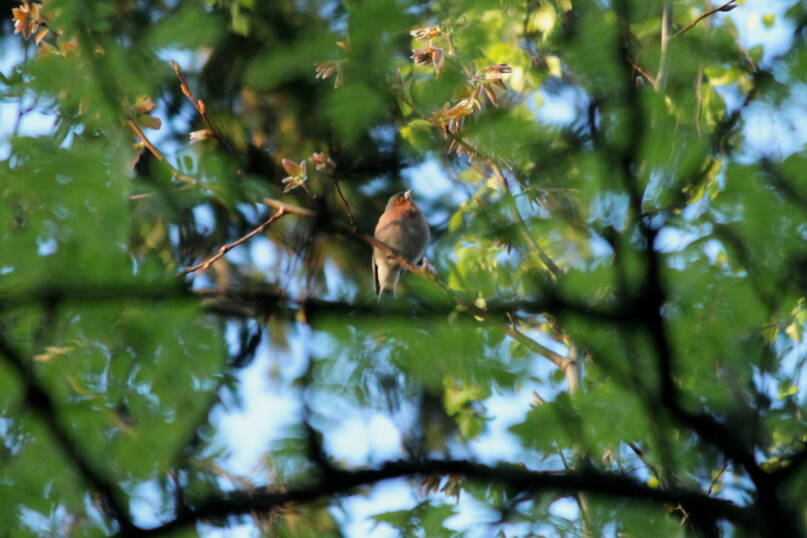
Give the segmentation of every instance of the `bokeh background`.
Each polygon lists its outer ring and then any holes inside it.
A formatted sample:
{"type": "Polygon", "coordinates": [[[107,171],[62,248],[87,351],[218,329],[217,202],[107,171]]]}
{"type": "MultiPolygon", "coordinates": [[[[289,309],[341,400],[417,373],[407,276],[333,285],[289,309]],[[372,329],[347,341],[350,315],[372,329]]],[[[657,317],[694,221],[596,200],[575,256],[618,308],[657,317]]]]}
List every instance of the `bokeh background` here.
{"type": "MultiPolygon", "coordinates": [[[[670,42],[667,70],[660,69],[663,2],[475,1],[440,2],[52,1],[42,7],[46,33],[38,45],[14,31],[11,12],[20,2],[1,2],[0,148],[4,228],[0,265],[3,329],[62,410],[58,416],[91,462],[96,460],[125,494],[134,524],[147,529],[168,522],[178,503],[245,488],[293,488],[314,473],[304,423],[315,429],[329,460],[342,469],[364,468],[403,458],[444,457],[568,472],[584,459],[653,487],[718,488],[720,497],[744,506],[755,502],[756,486],[741,466],[655,408],[653,348],[634,326],[606,329],[586,318],[530,308],[552,296],[603,306],[639,290],[646,273],[639,222],[658,230],[654,249],[663,257],[669,285],[664,314],[681,366],[676,379],[686,403],[737,429],[750,451],[772,467],[803,442],[804,344],[805,109],[804,9],[796,1],[748,1],[704,19],[670,42]],[[333,181],[337,179],[362,231],[370,233],[390,194],[412,188],[434,236],[426,255],[448,294],[412,274],[403,278],[400,300],[375,311],[367,243],[334,232],[327,219],[348,220],[333,181]],[[512,67],[492,101],[484,93],[458,133],[477,154],[448,151],[454,133],[440,134],[440,114],[484,84],[484,67],[502,62],[512,67]],[[321,220],[287,215],[204,270],[184,271],[250,231],[272,214],[263,197],[319,211],[321,220]],[[322,174],[308,162],[305,185],[284,193],[282,158],[300,162],[316,152],[326,152],[336,167],[322,174]],[[635,212],[615,156],[629,155],[643,195],[641,216],[635,212]],[[194,97],[202,100],[215,132],[192,144],[189,134],[210,128],[182,90],[170,62],[177,62],[194,97]],[[585,362],[581,393],[569,400],[568,378],[549,355],[585,362]],[[627,9],[630,60],[650,74],[622,70],[617,46],[627,9]],[[413,64],[412,48],[440,47],[445,63],[413,64]],[[474,318],[463,305],[502,307],[510,321],[474,318]],[[761,172],[782,176],[792,195],[771,194],[761,172]],[[434,25],[443,33],[431,40],[414,39],[409,31],[434,25]],[[631,108],[643,110],[641,147],[631,147],[636,128],[631,108]],[[558,280],[532,249],[534,245],[563,270],[558,280]],[[138,124],[163,161],[130,129],[138,124]],[[568,416],[580,416],[580,431],[569,425],[568,416]],[[533,345],[506,332],[509,324],[533,345]],[[491,163],[506,176],[506,190],[491,163]]],[[[206,521],[193,528],[201,535],[491,536],[580,535],[593,532],[689,532],[664,511],[603,501],[586,523],[580,497],[548,495],[529,501],[479,485],[432,490],[409,478],[383,482],[357,494],[261,516],[206,521]]],[[[21,382],[11,370],[3,375],[4,526],[23,535],[106,533],[116,530],[44,430],[21,382]]],[[[718,3],[676,1],[671,28],[678,31],[718,3]]],[[[804,506],[792,508],[803,526],[804,506]]]]}

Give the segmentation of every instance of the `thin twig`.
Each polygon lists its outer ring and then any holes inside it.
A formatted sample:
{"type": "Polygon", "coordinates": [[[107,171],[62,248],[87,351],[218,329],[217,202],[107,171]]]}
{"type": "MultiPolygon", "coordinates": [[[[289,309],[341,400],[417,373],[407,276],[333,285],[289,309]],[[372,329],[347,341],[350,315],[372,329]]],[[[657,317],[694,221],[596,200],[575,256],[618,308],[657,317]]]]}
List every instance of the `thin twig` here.
{"type": "MultiPolygon", "coordinates": [[[[149,139],[138,124],[132,120],[128,120],[128,124],[132,130],[142,141],[145,146],[156,158],[167,166],[171,173],[172,177],[186,184],[186,187],[196,186],[200,183],[195,178],[185,175],[172,165],[163,155],[160,151],[149,139]]],[[[129,198],[133,200],[142,199],[151,195],[147,193],[134,195],[129,198]]]]}
{"type": "Polygon", "coordinates": [[[515,340],[524,345],[532,351],[547,358],[557,366],[560,370],[565,371],[574,361],[571,356],[565,357],[530,338],[518,329],[518,321],[511,311],[505,311],[505,316],[509,323],[504,325],[504,331],[515,340]]]}
{"type": "MultiPolygon", "coordinates": [[[[130,200],[135,201],[145,199],[152,197],[158,193],[152,192],[146,192],[128,196],[130,200]]],[[[193,184],[187,183],[168,192],[174,193],[188,190],[195,187],[197,185],[193,184]]]]}
{"type": "Polygon", "coordinates": [[[563,371],[572,362],[567,358],[555,352],[524,334],[511,325],[504,324],[503,329],[506,334],[535,353],[543,356],[549,360],[563,371]]]}
{"type": "Polygon", "coordinates": [[[336,190],[343,204],[350,222],[353,227],[357,228],[356,221],[352,212],[349,204],[340,187],[338,179],[334,177],[332,177],[336,190]]]}
{"type": "Polygon", "coordinates": [[[728,465],[728,461],[726,461],[723,466],[720,470],[711,481],[709,486],[705,492],[706,495],[711,495],[714,488],[718,481],[727,469],[728,465]]]}
{"type": "MultiPolygon", "coordinates": [[[[12,136],[17,136],[21,127],[23,119],[27,112],[23,109],[23,102],[25,97],[25,93],[23,90],[20,94],[17,106],[17,114],[14,125],[12,129],[12,136]]],[[[28,63],[30,47],[29,43],[25,40],[23,48],[23,58],[19,65],[24,65],[28,63]]],[[[35,95],[34,105],[39,96],[35,95]]]]}
{"type": "Polygon", "coordinates": [[[156,146],[151,142],[137,123],[132,120],[128,120],[128,124],[132,130],[141,140],[145,146],[157,159],[161,161],[166,162],[164,156],[156,146]]]}
{"type": "Polygon", "coordinates": [[[630,62],[633,69],[643,77],[654,87],[656,86],[656,80],[653,76],[648,73],[637,64],[634,62],[630,62]]]}
{"type": "MultiPolygon", "coordinates": [[[[530,233],[526,223],[516,205],[515,198],[510,195],[509,191],[504,194],[509,197],[509,204],[513,215],[519,223],[525,240],[528,246],[535,253],[554,279],[558,279],[562,274],[562,270],[540,246],[534,239],[530,233]]],[[[507,183],[506,179],[499,166],[491,159],[486,160],[488,166],[506,189],[507,183]]]]}
{"type": "Polygon", "coordinates": [[[216,254],[204,261],[196,265],[187,267],[183,269],[183,273],[189,273],[200,270],[207,271],[213,263],[224,256],[228,252],[237,246],[245,242],[256,235],[261,233],[271,224],[285,215],[287,211],[281,207],[278,211],[257,227],[235,241],[227,244],[220,247],[216,254]]]}
{"type": "Polygon", "coordinates": [[[234,154],[233,150],[226,140],[214,126],[210,120],[206,112],[206,105],[201,99],[197,99],[193,94],[184,76],[178,63],[171,60],[171,65],[181,84],[180,88],[183,94],[188,98],[204,121],[208,129],[216,139],[218,139],[230,154],[234,154]]]}
{"type": "Polygon", "coordinates": [[[734,7],[736,0],[730,0],[722,5],[718,7],[705,12],[699,16],[693,21],[674,34],[671,38],[675,38],[681,35],[695,26],[704,19],[712,15],[717,12],[722,11],[728,11],[734,7]],[[729,6],[733,6],[733,7],[729,8],[729,6]]]}
{"type": "Polygon", "coordinates": [[[627,445],[639,459],[647,468],[656,480],[658,480],[660,485],[663,487],[666,485],[659,471],[659,469],[647,460],[643,451],[633,442],[626,442],[627,445]]]}

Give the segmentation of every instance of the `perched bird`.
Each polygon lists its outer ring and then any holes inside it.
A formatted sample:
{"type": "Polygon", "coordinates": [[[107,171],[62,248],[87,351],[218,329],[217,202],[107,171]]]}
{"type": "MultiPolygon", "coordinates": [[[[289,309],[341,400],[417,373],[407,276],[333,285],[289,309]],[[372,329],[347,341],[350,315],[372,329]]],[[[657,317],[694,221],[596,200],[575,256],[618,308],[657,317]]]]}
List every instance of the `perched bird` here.
{"type": "MultiPolygon", "coordinates": [[[[430,238],[430,234],[427,222],[424,216],[412,199],[412,190],[394,194],[389,200],[384,212],[380,217],[376,226],[374,234],[375,238],[392,248],[399,255],[414,265],[422,258],[430,238]]],[[[372,263],[375,287],[379,301],[385,291],[391,290],[395,295],[395,289],[399,278],[404,270],[394,259],[388,258],[387,254],[378,248],[374,248],[372,263]]]]}

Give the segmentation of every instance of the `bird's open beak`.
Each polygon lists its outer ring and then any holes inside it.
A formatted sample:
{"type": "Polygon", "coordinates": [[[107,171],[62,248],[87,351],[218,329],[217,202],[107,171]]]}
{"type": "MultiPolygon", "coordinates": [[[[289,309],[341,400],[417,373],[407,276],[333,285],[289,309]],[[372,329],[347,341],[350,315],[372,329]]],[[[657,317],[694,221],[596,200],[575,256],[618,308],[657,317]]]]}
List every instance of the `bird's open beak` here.
{"type": "Polygon", "coordinates": [[[407,200],[411,199],[412,194],[412,190],[408,190],[404,192],[404,198],[407,200]]]}

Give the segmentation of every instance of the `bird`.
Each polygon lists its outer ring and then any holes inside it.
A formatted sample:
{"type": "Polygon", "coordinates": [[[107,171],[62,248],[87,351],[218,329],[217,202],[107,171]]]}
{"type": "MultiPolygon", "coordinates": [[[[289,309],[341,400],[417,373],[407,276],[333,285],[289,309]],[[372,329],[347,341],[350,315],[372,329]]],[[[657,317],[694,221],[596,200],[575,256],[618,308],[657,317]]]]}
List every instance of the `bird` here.
{"type": "MultiPolygon", "coordinates": [[[[423,257],[430,238],[430,233],[428,224],[423,214],[412,199],[412,189],[394,194],[389,200],[384,211],[380,216],[374,232],[374,237],[391,248],[399,255],[414,265],[423,257]]],[[[391,291],[395,296],[397,282],[404,269],[393,259],[388,257],[387,253],[374,246],[372,261],[375,289],[379,303],[385,291],[391,291]]]]}

